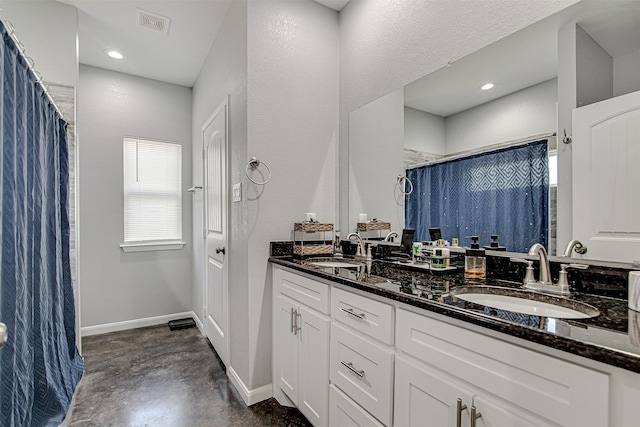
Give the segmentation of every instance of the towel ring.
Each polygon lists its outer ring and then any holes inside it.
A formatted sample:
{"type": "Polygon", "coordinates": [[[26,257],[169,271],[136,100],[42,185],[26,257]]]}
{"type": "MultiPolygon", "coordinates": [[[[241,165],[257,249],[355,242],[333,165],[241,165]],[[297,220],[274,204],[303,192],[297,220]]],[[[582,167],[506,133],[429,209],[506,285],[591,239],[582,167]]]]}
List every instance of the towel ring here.
{"type": "Polygon", "coordinates": [[[271,173],[270,169],[266,163],[260,161],[257,157],[253,156],[246,165],[245,170],[246,175],[248,179],[252,182],[257,185],[265,185],[270,181],[271,177],[271,173]],[[249,172],[249,167],[253,170],[258,169],[260,165],[264,165],[268,173],[268,177],[262,182],[256,181],[250,177],[249,172]]]}
{"type": "Polygon", "coordinates": [[[399,174],[397,177],[397,184],[402,194],[406,195],[410,195],[413,191],[413,185],[410,179],[407,177],[403,175],[399,174]],[[409,185],[409,190],[405,192],[404,187],[404,183],[409,185]]]}

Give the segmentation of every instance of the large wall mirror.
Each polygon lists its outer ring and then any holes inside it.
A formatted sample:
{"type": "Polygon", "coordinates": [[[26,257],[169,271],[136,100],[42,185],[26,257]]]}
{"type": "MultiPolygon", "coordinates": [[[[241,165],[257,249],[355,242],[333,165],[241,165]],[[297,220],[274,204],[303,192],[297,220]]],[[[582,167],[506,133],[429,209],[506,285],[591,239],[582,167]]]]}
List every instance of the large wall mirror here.
{"type": "MultiPolygon", "coordinates": [[[[542,138],[549,139],[550,166],[549,253],[560,255],[575,232],[573,221],[579,214],[573,211],[577,196],[586,190],[573,188],[576,168],[589,175],[596,158],[575,154],[575,146],[563,143],[565,128],[571,133],[571,115],[573,109],[624,96],[640,95],[640,1],[598,1],[584,0],[576,4],[351,112],[349,116],[349,232],[354,230],[360,214],[390,222],[393,231],[401,232],[405,221],[405,198],[396,180],[409,167],[478,153],[542,138]],[[555,239],[555,230],[564,226],[568,229],[565,239],[555,239]],[[568,210],[569,220],[557,215],[557,208],[568,210]],[[481,89],[487,82],[495,85],[490,90],[481,89]]],[[[588,251],[582,258],[625,262],[640,259],[640,220],[609,234],[616,241],[625,239],[633,244],[625,248],[625,259],[607,250],[588,251]]],[[[614,213],[605,211],[621,206],[618,201],[603,207],[599,218],[616,218],[614,213]]],[[[634,126],[635,117],[626,117],[627,128],[634,126]]],[[[631,172],[621,178],[630,181],[637,179],[631,172]]],[[[599,240],[598,236],[584,236],[583,240],[599,240]]],[[[614,226],[600,224],[600,228],[614,230],[614,226]]]]}

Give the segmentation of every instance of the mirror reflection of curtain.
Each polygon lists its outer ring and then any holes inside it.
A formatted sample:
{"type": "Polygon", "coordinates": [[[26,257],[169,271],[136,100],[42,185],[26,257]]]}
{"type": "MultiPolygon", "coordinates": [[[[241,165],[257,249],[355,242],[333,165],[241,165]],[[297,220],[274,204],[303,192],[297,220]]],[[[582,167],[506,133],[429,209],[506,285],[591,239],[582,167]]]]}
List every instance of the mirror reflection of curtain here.
{"type": "Polygon", "coordinates": [[[466,236],[479,235],[481,246],[489,245],[491,235],[496,234],[500,236],[500,244],[512,252],[527,252],[534,243],[541,243],[548,249],[548,230],[549,188],[547,139],[526,144],[407,170],[407,176],[413,183],[414,191],[406,197],[405,210],[405,226],[416,230],[416,241],[429,241],[428,227],[441,227],[443,239],[459,238],[462,246],[470,246],[466,236]]]}
{"type": "Polygon", "coordinates": [[[83,362],[76,348],[75,313],[69,254],[69,179],[66,125],[35,78],[4,25],[0,24],[3,41],[0,45],[0,134],[2,149],[0,156],[1,179],[0,234],[0,321],[6,323],[9,333],[8,341],[0,351],[0,399],[2,406],[0,426],[39,426],[60,424],[68,410],[74,391],[83,373],[83,362]]]}

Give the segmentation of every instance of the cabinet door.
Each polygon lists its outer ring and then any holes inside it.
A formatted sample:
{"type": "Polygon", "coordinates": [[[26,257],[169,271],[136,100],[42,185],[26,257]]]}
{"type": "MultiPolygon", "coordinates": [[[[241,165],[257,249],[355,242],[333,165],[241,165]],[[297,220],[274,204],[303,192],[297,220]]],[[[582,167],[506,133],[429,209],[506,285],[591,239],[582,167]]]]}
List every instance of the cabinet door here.
{"type": "Polygon", "coordinates": [[[328,425],[328,411],[329,361],[329,337],[330,319],[318,313],[300,305],[297,325],[302,329],[298,332],[299,346],[299,394],[298,407],[301,413],[316,427],[328,425]]]}
{"type": "Polygon", "coordinates": [[[276,302],[275,344],[275,355],[276,379],[278,387],[289,397],[293,404],[298,405],[298,390],[299,354],[298,337],[299,331],[293,329],[294,319],[294,315],[297,311],[297,303],[282,295],[278,295],[276,302]]]}
{"type": "MultiPolygon", "coordinates": [[[[472,399],[472,393],[464,389],[444,376],[440,376],[432,372],[433,369],[416,364],[399,355],[396,360],[395,382],[394,425],[406,427],[412,426],[419,427],[455,427],[459,425],[470,426],[470,410],[472,399]],[[462,401],[462,405],[467,405],[466,409],[458,411],[458,398],[462,401]]],[[[510,424],[501,424],[505,426],[510,424]]]]}
{"type": "Polygon", "coordinates": [[[499,427],[503,426],[516,427],[549,427],[558,426],[558,424],[539,418],[534,415],[525,413],[519,408],[514,407],[508,403],[490,399],[483,396],[474,396],[474,404],[476,408],[476,414],[480,414],[480,417],[476,419],[476,427],[499,427]]]}

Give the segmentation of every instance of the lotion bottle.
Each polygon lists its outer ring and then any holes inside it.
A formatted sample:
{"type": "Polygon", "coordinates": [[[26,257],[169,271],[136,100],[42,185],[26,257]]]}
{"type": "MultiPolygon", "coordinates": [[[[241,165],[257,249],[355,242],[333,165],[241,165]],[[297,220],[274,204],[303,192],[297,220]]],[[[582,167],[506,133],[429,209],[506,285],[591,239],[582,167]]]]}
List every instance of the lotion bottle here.
{"type": "Polygon", "coordinates": [[[465,265],[464,278],[475,278],[484,279],[486,276],[486,257],[485,250],[480,248],[478,241],[480,237],[476,236],[469,237],[472,241],[471,248],[466,250],[465,257],[465,265]]]}

